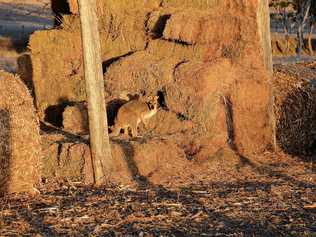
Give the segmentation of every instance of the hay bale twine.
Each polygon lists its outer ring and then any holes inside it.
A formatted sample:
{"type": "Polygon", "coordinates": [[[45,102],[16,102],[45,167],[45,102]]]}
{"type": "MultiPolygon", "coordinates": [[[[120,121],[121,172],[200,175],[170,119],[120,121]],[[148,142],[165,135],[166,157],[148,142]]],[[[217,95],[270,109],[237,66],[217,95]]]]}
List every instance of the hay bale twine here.
{"type": "Polygon", "coordinates": [[[0,194],[14,193],[19,192],[35,192],[34,186],[40,181],[40,165],[41,151],[39,131],[38,121],[35,114],[32,98],[22,81],[18,77],[0,70],[0,158],[0,194]]]}

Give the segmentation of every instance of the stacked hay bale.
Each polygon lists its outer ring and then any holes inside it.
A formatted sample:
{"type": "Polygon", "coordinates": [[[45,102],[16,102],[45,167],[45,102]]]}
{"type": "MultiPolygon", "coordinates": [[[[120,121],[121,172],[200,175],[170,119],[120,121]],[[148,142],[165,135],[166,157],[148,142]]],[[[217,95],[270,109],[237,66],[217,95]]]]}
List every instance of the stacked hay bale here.
{"type": "MultiPolygon", "coordinates": [[[[272,100],[269,74],[264,63],[265,53],[263,47],[263,40],[258,11],[261,6],[261,1],[217,0],[211,1],[207,0],[191,1],[173,0],[169,1],[151,0],[144,1],[134,0],[100,0],[102,11],[99,11],[99,17],[105,85],[106,103],[111,105],[116,103],[124,90],[133,95],[147,94],[146,95],[160,94],[160,104],[165,106],[165,110],[159,110],[156,116],[149,122],[149,127],[144,135],[149,142],[156,136],[162,137],[171,144],[170,147],[176,146],[186,154],[177,159],[184,164],[190,159],[207,159],[227,145],[227,141],[231,141],[241,154],[259,153],[270,147],[273,140],[273,128],[271,121],[272,100]],[[191,152],[187,150],[194,144],[191,152]]],[[[45,110],[50,106],[55,106],[62,103],[70,104],[85,101],[85,85],[83,77],[83,65],[81,53],[80,26],[79,16],[65,16],[62,29],[38,32],[32,35],[30,42],[32,53],[33,75],[36,97],[36,102],[41,118],[45,117],[45,110]]],[[[134,159],[140,161],[137,156],[142,152],[136,152],[134,159]]],[[[152,145],[158,145],[163,149],[159,142],[152,145]]],[[[110,111],[111,118],[115,114],[110,111]]],[[[68,126],[67,120],[63,125],[68,126]]],[[[70,1],[72,5],[76,1],[70,1]]],[[[142,145],[139,149],[145,149],[142,145]]]]}
{"type": "Polygon", "coordinates": [[[40,167],[41,151],[38,121],[34,111],[33,100],[23,82],[18,78],[6,72],[0,71],[0,158],[0,193],[2,194],[18,192],[35,192],[34,186],[40,181],[40,167]]]}
{"type": "MultiPolygon", "coordinates": [[[[107,95],[118,96],[122,90],[129,90],[132,94],[144,91],[149,94],[162,90],[169,111],[177,114],[180,119],[193,122],[193,131],[203,137],[208,137],[208,143],[221,147],[229,140],[233,140],[239,152],[245,154],[260,152],[273,146],[273,137],[272,120],[270,116],[272,112],[272,97],[270,79],[264,64],[264,54],[258,26],[258,20],[255,1],[248,4],[235,5],[236,1],[224,1],[213,5],[203,1],[207,10],[202,10],[199,4],[193,4],[190,8],[180,7],[176,0],[164,4],[162,8],[156,9],[150,15],[147,23],[148,31],[154,37],[149,42],[146,50],[121,58],[110,65],[105,74],[105,83],[107,95]],[[227,135],[226,118],[220,114],[223,109],[223,97],[231,106],[232,113],[231,126],[234,131],[227,135]],[[173,8],[164,7],[172,3],[173,8]]],[[[176,120],[171,124],[177,124],[176,120]]]]}

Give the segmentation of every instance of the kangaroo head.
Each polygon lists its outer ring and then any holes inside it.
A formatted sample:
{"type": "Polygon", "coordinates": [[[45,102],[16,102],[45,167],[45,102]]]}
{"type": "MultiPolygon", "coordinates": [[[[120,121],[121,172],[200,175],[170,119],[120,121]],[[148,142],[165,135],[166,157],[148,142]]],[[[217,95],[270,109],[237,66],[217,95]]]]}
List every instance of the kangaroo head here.
{"type": "Polygon", "coordinates": [[[158,98],[160,97],[156,96],[149,96],[147,100],[147,104],[150,110],[157,110],[159,102],[158,103],[158,98]]]}

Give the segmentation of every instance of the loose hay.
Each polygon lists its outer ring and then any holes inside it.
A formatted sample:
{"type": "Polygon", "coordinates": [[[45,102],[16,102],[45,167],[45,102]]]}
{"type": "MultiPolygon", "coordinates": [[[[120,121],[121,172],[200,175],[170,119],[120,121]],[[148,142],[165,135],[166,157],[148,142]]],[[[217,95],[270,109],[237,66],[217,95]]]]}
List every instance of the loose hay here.
{"type": "Polygon", "coordinates": [[[34,192],[34,187],[38,182],[40,178],[40,168],[41,150],[38,123],[35,113],[32,98],[24,84],[16,77],[11,74],[1,71],[0,72],[0,126],[1,130],[0,135],[0,194],[19,192],[34,192]]]}

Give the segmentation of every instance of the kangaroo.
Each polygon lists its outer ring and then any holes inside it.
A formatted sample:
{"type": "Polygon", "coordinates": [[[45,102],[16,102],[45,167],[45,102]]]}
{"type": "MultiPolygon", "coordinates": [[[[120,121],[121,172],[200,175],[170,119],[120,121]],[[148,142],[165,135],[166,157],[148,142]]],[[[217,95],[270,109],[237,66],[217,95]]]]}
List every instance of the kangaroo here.
{"type": "Polygon", "coordinates": [[[139,99],[135,99],[128,102],[122,106],[120,108],[115,119],[115,124],[112,130],[111,136],[118,136],[123,128],[125,135],[128,135],[128,129],[131,128],[131,133],[132,137],[137,137],[137,129],[140,122],[142,122],[147,128],[147,120],[156,114],[158,110],[158,96],[150,96],[147,100],[139,99]]]}

